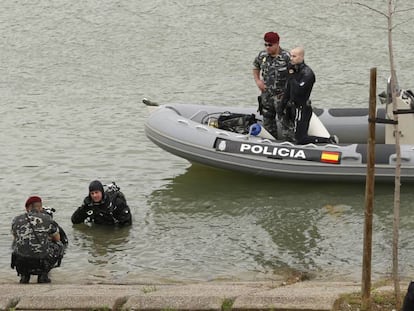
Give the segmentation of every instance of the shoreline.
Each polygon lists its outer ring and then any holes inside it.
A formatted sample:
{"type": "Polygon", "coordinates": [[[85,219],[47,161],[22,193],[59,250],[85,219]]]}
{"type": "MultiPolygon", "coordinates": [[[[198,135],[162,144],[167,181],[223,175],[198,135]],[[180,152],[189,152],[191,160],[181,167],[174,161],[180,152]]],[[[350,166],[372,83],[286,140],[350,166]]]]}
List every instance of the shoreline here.
{"type": "MultiPolygon", "coordinates": [[[[27,284],[14,284],[6,283],[0,284],[0,310],[225,310],[331,310],[335,302],[341,295],[360,292],[361,288],[360,283],[354,282],[338,282],[316,281],[312,280],[285,285],[268,281],[252,282],[235,282],[225,281],[195,282],[183,284],[175,283],[153,284],[40,284],[33,283],[27,284]]],[[[384,284],[374,290],[389,290],[390,286],[384,284]]],[[[405,291],[406,286],[402,282],[401,289],[405,291]]]]}

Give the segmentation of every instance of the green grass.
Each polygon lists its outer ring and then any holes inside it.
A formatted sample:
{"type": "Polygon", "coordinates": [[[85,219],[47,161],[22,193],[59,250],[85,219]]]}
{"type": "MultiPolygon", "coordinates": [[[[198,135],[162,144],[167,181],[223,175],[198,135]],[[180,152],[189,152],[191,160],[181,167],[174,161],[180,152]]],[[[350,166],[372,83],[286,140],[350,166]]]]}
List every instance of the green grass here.
{"type": "Polygon", "coordinates": [[[221,310],[224,311],[228,311],[232,310],[232,307],[234,303],[234,299],[226,298],[225,298],[222,303],[221,310]]]}
{"type": "Polygon", "coordinates": [[[145,286],[142,288],[142,292],[145,294],[157,291],[157,290],[156,286],[145,286]]]}
{"type": "Polygon", "coordinates": [[[105,306],[104,307],[96,308],[91,309],[91,311],[111,311],[112,309],[112,308],[105,306]]]}
{"type": "MultiPolygon", "coordinates": [[[[385,291],[381,292],[372,292],[370,301],[371,305],[371,311],[388,311],[396,309],[396,304],[394,294],[394,292],[390,291],[385,291]]],[[[353,293],[351,294],[342,295],[334,304],[333,311],[355,311],[359,310],[363,311],[361,297],[361,293],[353,293]]],[[[404,297],[402,294],[401,301],[403,301],[404,297]]]]}

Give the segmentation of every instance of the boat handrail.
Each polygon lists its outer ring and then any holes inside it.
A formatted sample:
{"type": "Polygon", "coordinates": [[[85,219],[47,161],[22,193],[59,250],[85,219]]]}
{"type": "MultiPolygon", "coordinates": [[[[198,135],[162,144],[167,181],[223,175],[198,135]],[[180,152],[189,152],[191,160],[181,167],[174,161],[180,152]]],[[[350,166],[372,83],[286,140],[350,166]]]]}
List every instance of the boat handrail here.
{"type": "Polygon", "coordinates": [[[246,140],[250,139],[249,138],[249,135],[237,135],[236,138],[240,138],[246,140]]]}
{"type": "Polygon", "coordinates": [[[185,125],[189,125],[188,121],[184,119],[177,119],[177,122],[185,125]]]}
{"type": "MultiPolygon", "coordinates": [[[[301,148],[317,148],[321,147],[317,145],[312,143],[308,143],[310,144],[302,145],[301,144],[301,148]]],[[[292,147],[296,147],[299,145],[292,144],[294,143],[287,141],[283,141],[285,142],[281,142],[280,145],[286,145],[292,147]]],[[[325,146],[330,148],[337,149],[341,147],[338,145],[332,144],[328,144],[325,146]]]]}
{"type": "MultiPolygon", "coordinates": [[[[400,159],[401,161],[405,162],[409,162],[412,160],[410,159],[412,158],[408,157],[401,156],[400,159]]],[[[390,161],[392,162],[396,162],[397,160],[397,159],[396,155],[392,155],[391,157],[390,155],[390,161]]]]}
{"type": "Polygon", "coordinates": [[[188,118],[191,120],[192,120],[198,115],[202,113],[205,113],[203,114],[208,115],[208,112],[205,110],[200,110],[198,111],[188,118]]]}
{"type": "Polygon", "coordinates": [[[269,139],[265,138],[260,141],[262,142],[267,143],[271,143],[269,144],[274,143],[269,139]]]}
{"type": "Polygon", "coordinates": [[[361,156],[359,155],[360,156],[352,155],[345,155],[343,156],[342,157],[342,161],[351,161],[349,160],[359,161],[361,160],[361,156]]]}
{"type": "Polygon", "coordinates": [[[325,146],[336,149],[340,148],[340,146],[335,144],[328,144],[325,146]]]}
{"type": "Polygon", "coordinates": [[[175,112],[177,115],[182,116],[180,112],[174,107],[172,106],[166,105],[165,108],[169,109],[175,112]]]}
{"type": "Polygon", "coordinates": [[[198,125],[194,127],[197,129],[200,130],[208,131],[209,129],[202,125],[198,125]]]}
{"type": "Polygon", "coordinates": [[[292,142],[286,141],[282,142],[281,141],[280,145],[284,145],[291,146],[291,147],[295,146],[292,142]]]}
{"type": "MultiPolygon", "coordinates": [[[[313,143],[308,143],[310,144],[302,145],[303,148],[320,148],[320,145],[317,145],[313,143]]],[[[325,147],[330,147],[328,148],[337,149],[341,147],[339,145],[331,144],[326,144],[325,147]]],[[[296,146],[298,146],[297,144],[296,146]]]]}
{"type": "Polygon", "coordinates": [[[305,148],[317,148],[318,146],[312,143],[309,143],[303,146],[305,148]]]}

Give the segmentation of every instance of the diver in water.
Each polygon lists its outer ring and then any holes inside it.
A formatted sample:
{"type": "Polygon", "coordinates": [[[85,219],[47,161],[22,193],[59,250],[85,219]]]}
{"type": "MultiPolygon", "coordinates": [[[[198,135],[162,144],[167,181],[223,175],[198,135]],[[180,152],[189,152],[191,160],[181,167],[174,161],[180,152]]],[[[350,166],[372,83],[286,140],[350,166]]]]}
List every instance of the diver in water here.
{"type": "Polygon", "coordinates": [[[104,192],[104,187],[100,181],[96,180],[90,183],[89,188],[89,195],[85,197],[83,203],[72,215],[71,220],[73,224],[77,224],[87,222],[104,225],[111,225],[126,226],[132,224],[132,216],[125,197],[116,184],[112,183],[108,190],[104,192]]]}

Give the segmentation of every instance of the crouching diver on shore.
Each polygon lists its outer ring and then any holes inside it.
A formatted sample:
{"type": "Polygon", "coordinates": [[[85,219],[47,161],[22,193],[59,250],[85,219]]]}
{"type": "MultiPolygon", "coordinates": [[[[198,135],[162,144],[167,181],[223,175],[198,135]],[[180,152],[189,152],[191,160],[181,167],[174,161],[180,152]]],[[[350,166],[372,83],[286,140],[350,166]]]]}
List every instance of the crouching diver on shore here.
{"type": "Polygon", "coordinates": [[[26,212],[14,218],[12,225],[12,233],[14,237],[12,247],[13,251],[12,253],[11,268],[17,270],[17,274],[21,276],[20,283],[29,283],[31,275],[38,275],[37,283],[50,283],[51,281],[47,275],[52,268],[60,266],[64,251],[64,245],[61,241],[58,224],[52,218],[49,214],[44,211],[41,198],[37,196],[33,196],[28,198],[25,204],[26,212]]]}
{"type": "Polygon", "coordinates": [[[72,223],[77,224],[85,222],[106,225],[111,225],[126,226],[132,224],[132,218],[130,210],[125,197],[118,186],[114,183],[110,184],[105,192],[101,182],[97,180],[90,182],[89,189],[89,195],[85,197],[83,203],[73,214],[71,218],[72,223]]]}

